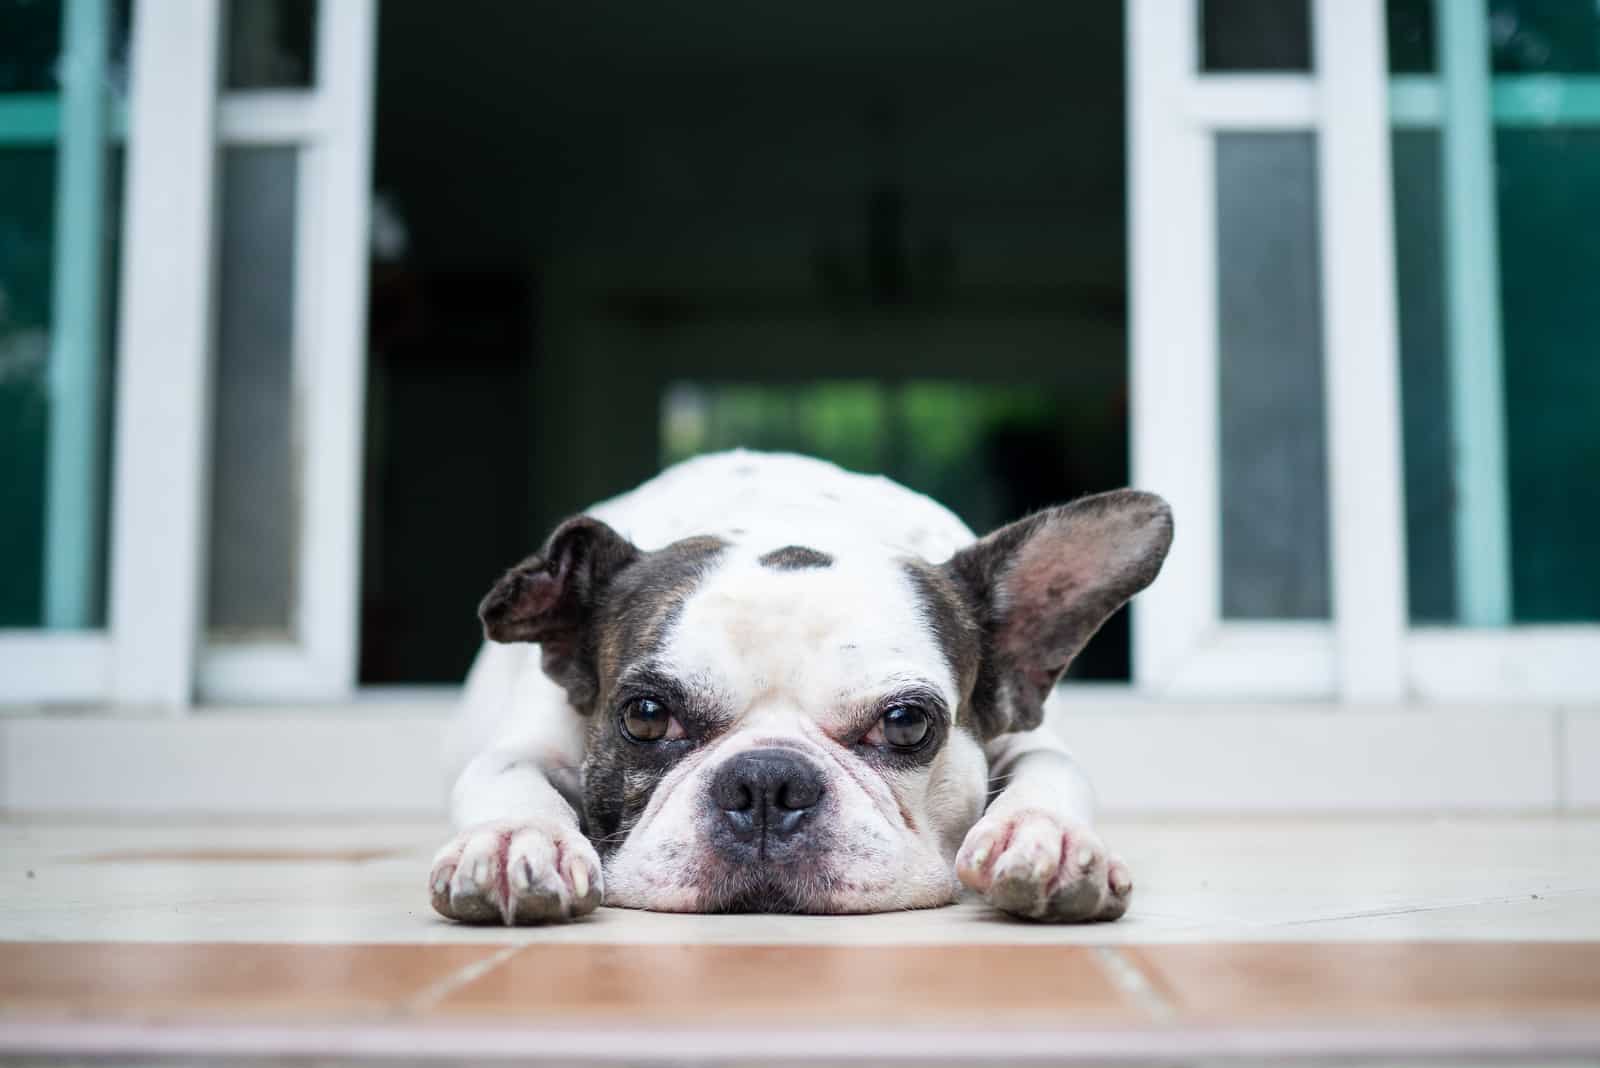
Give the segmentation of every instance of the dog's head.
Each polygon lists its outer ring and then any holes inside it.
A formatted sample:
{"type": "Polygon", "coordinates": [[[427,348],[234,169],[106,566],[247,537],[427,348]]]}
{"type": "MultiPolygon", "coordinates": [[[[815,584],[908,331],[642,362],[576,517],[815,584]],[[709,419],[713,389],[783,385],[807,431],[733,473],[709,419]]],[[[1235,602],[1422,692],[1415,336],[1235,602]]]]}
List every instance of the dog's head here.
{"type": "Polygon", "coordinates": [[[643,552],[600,521],[583,516],[563,523],[540,553],[508,572],[480,606],[487,635],[498,642],[539,642],[545,669],[589,722],[583,780],[585,829],[605,857],[608,902],[620,905],[678,911],[769,910],[824,912],[872,911],[943,904],[956,896],[951,857],[984,805],[987,786],[982,743],[996,735],[1038,726],[1047,695],[1074,656],[1110,613],[1154,579],[1171,541],[1171,516],[1163,501],[1146,493],[1119,491],[1080,500],[1004,527],[937,565],[868,545],[744,545],[704,536],[643,552]]]}

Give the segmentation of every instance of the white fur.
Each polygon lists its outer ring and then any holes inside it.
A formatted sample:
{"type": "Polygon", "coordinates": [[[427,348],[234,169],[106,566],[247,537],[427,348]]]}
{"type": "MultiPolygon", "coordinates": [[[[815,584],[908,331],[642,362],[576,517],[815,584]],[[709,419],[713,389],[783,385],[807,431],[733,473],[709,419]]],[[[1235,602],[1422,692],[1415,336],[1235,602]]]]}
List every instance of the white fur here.
{"type": "MultiPolygon", "coordinates": [[[[974,538],[948,509],[887,479],[851,474],[827,463],[796,456],[732,452],[692,460],[588,511],[648,551],[697,534],[715,534],[731,544],[686,603],[663,647],[664,666],[678,678],[714,691],[719,706],[736,712],[736,727],[685,758],[659,783],[643,816],[604,868],[605,898],[612,904],[671,910],[701,909],[720,865],[700,830],[705,784],[724,760],[773,741],[802,748],[823,771],[836,813],[830,831],[851,847],[825,888],[809,887],[806,905],[816,912],[866,911],[934,905],[954,900],[960,880],[987,894],[991,876],[1022,871],[1021,860],[989,857],[979,843],[1059,841],[1059,864],[1029,854],[1026,872],[1044,898],[1079,876],[1113,880],[1112,863],[1090,831],[1088,785],[1050,727],[996,738],[985,753],[966,731],[955,728],[929,768],[885,775],[836,740],[855,711],[911,683],[936,691],[952,710],[959,706],[957,684],[898,561],[911,554],[940,563],[974,538]],[[786,571],[761,566],[759,555],[792,544],[829,553],[832,567],[786,571]],[[990,770],[1006,787],[981,821],[990,770]],[[1071,856],[1095,852],[1098,865],[1070,865],[1071,856]]],[[[537,646],[486,644],[471,672],[450,753],[460,769],[451,809],[462,836],[442,851],[432,879],[449,894],[483,892],[455,863],[507,827],[555,827],[549,834],[572,838],[578,817],[550,781],[582,764],[585,722],[541,670],[537,646]]],[[[501,900],[496,907],[510,920],[516,905],[501,900]]]]}

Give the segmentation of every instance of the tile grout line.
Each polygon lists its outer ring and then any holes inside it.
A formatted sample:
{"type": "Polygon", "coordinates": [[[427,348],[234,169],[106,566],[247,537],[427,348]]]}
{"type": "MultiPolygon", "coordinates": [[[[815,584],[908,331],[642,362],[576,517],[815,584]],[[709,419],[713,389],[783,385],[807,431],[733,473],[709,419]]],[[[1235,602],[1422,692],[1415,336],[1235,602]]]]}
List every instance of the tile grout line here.
{"type": "Polygon", "coordinates": [[[1093,947],[1093,955],[1114,985],[1144,1011],[1152,1021],[1161,1024],[1173,1023],[1177,1016],[1175,1007],[1150,980],[1134,961],[1117,947],[1103,945],[1093,947]]]}
{"type": "Polygon", "coordinates": [[[415,1013],[429,1009],[443,1001],[448,995],[486,975],[526,948],[527,943],[505,945],[494,954],[466,965],[449,975],[431,984],[405,1002],[404,1008],[407,1013],[415,1013]]]}

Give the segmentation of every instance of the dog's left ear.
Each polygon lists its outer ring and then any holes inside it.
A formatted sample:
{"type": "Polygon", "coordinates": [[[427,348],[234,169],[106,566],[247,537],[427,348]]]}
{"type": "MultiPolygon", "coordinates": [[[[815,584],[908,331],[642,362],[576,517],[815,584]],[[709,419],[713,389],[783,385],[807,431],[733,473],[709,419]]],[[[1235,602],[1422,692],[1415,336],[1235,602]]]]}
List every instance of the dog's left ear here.
{"type": "Polygon", "coordinates": [[[947,575],[963,593],[983,632],[983,652],[972,701],[975,722],[983,739],[1040,725],[1044,703],[1066,667],[1108,617],[1157,576],[1174,534],[1170,507],[1157,495],[1130,490],[1120,490],[1084,498],[1034,515],[997,530],[943,564],[947,575]]]}

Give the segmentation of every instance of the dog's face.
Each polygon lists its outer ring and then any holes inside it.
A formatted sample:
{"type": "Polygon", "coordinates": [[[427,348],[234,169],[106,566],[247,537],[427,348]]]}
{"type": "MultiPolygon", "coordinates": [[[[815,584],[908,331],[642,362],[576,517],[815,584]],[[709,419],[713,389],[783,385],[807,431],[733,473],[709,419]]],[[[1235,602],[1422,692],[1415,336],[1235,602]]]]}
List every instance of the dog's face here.
{"type": "Polygon", "coordinates": [[[595,519],[579,518],[562,525],[542,552],[506,574],[480,611],[491,639],[540,642],[545,668],[589,722],[583,781],[585,829],[605,858],[608,903],[660,910],[858,912],[939,905],[957,896],[951,858],[984,806],[987,785],[982,743],[995,735],[1038,725],[1044,699],[1072,657],[1110,612],[1153,578],[1171,538],[1171,518],[1158,498],[1123,491],[1090,498],[1004,528],[937,566],[871,545],[738,545],[707,536],[644,553],[595,519]]]}

